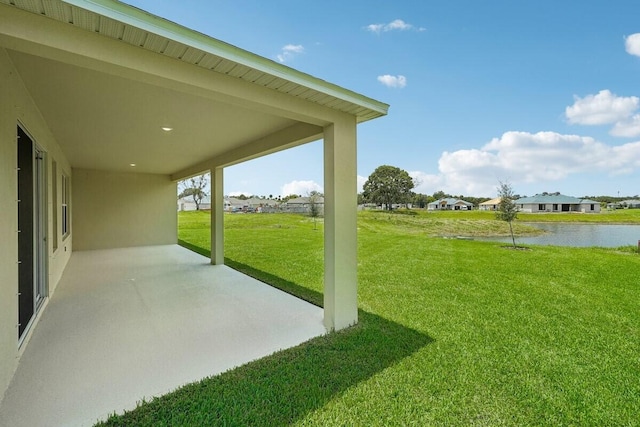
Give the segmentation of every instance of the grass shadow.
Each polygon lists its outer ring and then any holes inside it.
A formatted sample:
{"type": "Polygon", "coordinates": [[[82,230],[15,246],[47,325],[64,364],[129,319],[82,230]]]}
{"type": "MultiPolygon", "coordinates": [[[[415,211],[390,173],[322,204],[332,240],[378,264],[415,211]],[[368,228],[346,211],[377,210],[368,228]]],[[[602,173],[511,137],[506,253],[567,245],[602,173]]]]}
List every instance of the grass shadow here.
{"type": "Polygon", "coordinates": [[[198,246],[189,242],[179,239],[178,240],[177,244],[194,252],[204,256],[210,258],[211,254],[210,250],[205,249],[198,246]]]}
{"type": "Polygon", "coordinates": [[[309,289],[270,273],[254,268],[246,264],[241,263],[225,257],[225,265],[226,265],[240,272],[264,283],[268,285],[276,288],[319,307],[323,307],[323,294],[319,292],[309,289]]]}
{"type": "MultiPolygon", "coordinates": [[[[225,257],[225,265],[264,283],[270,286],[274,287],[308,302],[319,307],[323,307],[323,295],[316,291],[304,287],[280,277],[225,257]]],[[[178,244],[183,247],[206,257],[211,257],[210,250],[204,249],[198,246],[183,240],[178,239],[178,244]]]]}
{"type": "Polygon", "coordinates": [[[322,407],[328,402],[348,389],[380,372],[412,354],[432,341],[430,337],[370,313],[360,311],[360,324],[350,328],[313,339],[296,347],[278,352],[272,355],[218,375],[185,386],[171,393],[154,399],[125,414],[111,417],[99,426],[215,425],[240,425],[263,426],[287,425],[322,407]]]}
{"type": "MultiPolygon", "coordinates": [[[[185,386],[171,393],[140,404],[137,408],[122,415],[114,415],[98,425],[105,426],[214,425],[240,425],[263,426],[286,425],[301,419],[353,386],[364,381],[412,354],[434,340],[429,336],[371,313],[359,310],[359,324],[349,328],[315,338],[296,347],[281,351],[221,374],[185,386]]],[[[250,270],[260,280],[273,279],[280,284],[287,285],[285,290],[294,294],[302,288],[311,300],[322,300],[319,293],[307,290],[283,279],[235,262],[245,271],[250,270]]]]}

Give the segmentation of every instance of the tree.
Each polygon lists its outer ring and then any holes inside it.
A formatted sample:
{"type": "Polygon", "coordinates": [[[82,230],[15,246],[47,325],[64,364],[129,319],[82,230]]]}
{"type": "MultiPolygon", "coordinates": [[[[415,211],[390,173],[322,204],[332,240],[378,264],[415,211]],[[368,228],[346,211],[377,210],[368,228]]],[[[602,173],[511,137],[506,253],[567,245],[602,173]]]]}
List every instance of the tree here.
{"type": "Polygon", "coordinates": [[[452,196],[446,193],[441,190],[438,191],[434,192],[432,196],[435,199],[433,200],[438,200],[451,197],[452,196]]]}
{"type": "Polygon", "coordinates": [[[200,204],[203,198],[207,196],[207,190],[210,178],[209,172],[201,175],[192,177],[179,182],[178,188],[181,190],[177,198],[192,197],[196,206],[196,210],[200,210],[200,204]]]}
{"type": "Polygon", "coordinates": [[[391,210],[394,203],[409,203],[412,195],[412,190],[415,185],[413,180],[405,170],[392,166],[384,165],[378,167],[369,177],[363,187],[363,197],[369,202],[384,205],[387,210],[391,210]]]}
{"type": "Polygon", "coordinates": [[[496,214],[497,219],[508,222],[514,248],[516,247],[515,239],[512,226],[512,222],[517,218],[517,207],[514,201],[514,194],[511,185],[507,182],[499,182],[498,193],[500,200],[496,214]]]}
{"type": "Polygon", "coordinates": [[[481,203],[486,201],[490,199],[491,198],[485,197],[484,197],[464,196],[460,197],[460,198],[466,201],[471,203],[477,208],[480,204],[481,203]]]}
{"type": "Polygon", "coordinates": [[[309,193],[308,197],[310,209],[310,215],[313,219],[314,226],[314,230],[317,229],[316,220],[320,215],[320,209],[319,202],[321,197],[323,197],[322,193],[314,190],[309,193]]]}
{"type": "Polygon", "coordinates": [[[413,197],[412,203],[419,208],[423,209],[427,207],[428,203],[432,202],[431,201],[431,196],[419,193],[415,193],[413,197]]]}

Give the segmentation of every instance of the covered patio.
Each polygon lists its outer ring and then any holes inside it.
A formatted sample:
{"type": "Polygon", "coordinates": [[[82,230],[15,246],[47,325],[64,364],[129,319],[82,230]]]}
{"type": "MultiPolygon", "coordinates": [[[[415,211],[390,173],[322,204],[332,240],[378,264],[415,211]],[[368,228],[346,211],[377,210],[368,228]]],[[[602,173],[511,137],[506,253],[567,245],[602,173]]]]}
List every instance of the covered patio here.
{"type": "Polygon", "coordinates": [[[3,421],[44,414],[74,413],[87,407],[91,418],[133,404],[135,400],[229,368],[325,332],[348,327],[358,322],[357,291],[357,124],[386,115],[388,105],[246,51],[115,0],[0,0],[0,231],[0,395],[3,421]],[[286,296],[224,266],[224,172],[226,167],[316,140],[323,140],[324,192],[324,297],[322,310],[286,296]],[[206,172],[211,172],[211,258],[206,260],[177,247],[176,182],[206,172]]]}
{"type": "Polygon", "coordinates": [[[18,369],[0,407],[0,426],[63,426],[90,425],[112,413],[134,408],[137,402],[165,393],[187,383],[217,374],[282,349],[291,347],[325,333],[322,309],[305,302],[224,266],[211,266],[208,259],[176,245],[157,246],[75,252],[72,256],[55,294],[51,299],[23,355],[18,369]]]}

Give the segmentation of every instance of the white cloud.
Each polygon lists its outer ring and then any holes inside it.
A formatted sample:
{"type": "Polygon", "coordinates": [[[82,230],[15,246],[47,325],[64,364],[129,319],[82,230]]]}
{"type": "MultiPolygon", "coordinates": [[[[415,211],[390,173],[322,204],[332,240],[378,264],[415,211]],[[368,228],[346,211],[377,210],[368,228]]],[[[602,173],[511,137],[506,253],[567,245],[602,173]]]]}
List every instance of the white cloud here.
{"type": "Polygon", "coordinates": [[[614,155],[610,162],[609,170],[612,175],[619,175],[630,174],[640,168],[640,141],[636,142],[628,143],[620,146],[616,146],[611,149],[614,155]]]}
{"type": "Polygon", "coordinates": [[[399,30],[406,30],[413,29],[413,25],[404,22],[404,21],[400,19],[397,19],[384,26],[384,30],[386,31],[399,30]]]}
{"type": "Polygon", "coordinates": [[[430,194],[440,189],[453,194],[488,196],[494,195],[498,181],[508,180],[511,184],[540,183],[557,181],[574,174],[585,173],[607,173],[611,175],[627,174],[640,169],[640,141],[617,146],[609,146],[589,137],[548,132],[531,133],[513,131],[504,133],[500,138],[495,138],[479,149],[460,150],[453,152],[444,152],[439,159],[439,173],[435,175],[418,172],[411,172],[411,176],[417,176],[425,181],[417,187],[416,191],[430,194]]]}
{"type": "Polygon", "coordinates": [[[444,184],[443,175],[428,174],[424,172],[420,171],[409,171],[409,176],[414,179],[415,186],[413,190],[414,192],[424,194],[432,194],[437,191],[441,190],[444,184]]]}
{"type": "Polygon", "coordinates": [[[625,37],[625,48],[626,52],[632,55],[640,57],[640,33],[635,33],[625,37]]]}
{"type": "Polygon", "coordinates": [[[633,137],[640,136],[640,114],[636,114],[627,120],[621,121],[616,123],[614,127],[611,129],[610,134],[614,136],[627,137],[633,137]]]}
{"type": "Polygon", "coordinates": [[[612,93],[608,90],[601,90],[597,95],[588,95],[583,98],[575,96],[575,101],[573,105],[566,107],[565,114],[570,124],[595,125],[614,124],[614,127],[610,130],[610,134],[614,136],[625,137],[631,137],[640,136],[640,115],[634,114],[640,106],[640,98],[635,96],[625,97],[620,97],[612,93]]]}
{"type": "Polygon", "coordinates": [[[363,187],[365,183],[368,179],[369,178],[358,175],[357,178],[357,193],[361,193],[363,191],[363,187]]]}
{"type": "Polygon", "coordinates": [[[574,96],[575,100],[574,105],[566,107],[565,114],[569,122],[573,124],[593,125],[612,124],[629,118],[640,105],[640,98],[634,96],[628,97],[619,97],[608,90],[602,90],[596,95],[588,95],[583,98],[574,96]]]}
{"type": "Polygon", "coordinates": [[[405,76],[401,75],[396,76],[388,75],[382,75],[377,77],[378,81],[388,87],[395,88],[403,88],[407,85],[407,80],[405,76]]]}
{"type": "Polygon", "coordinates": [[[281,187],[281,195],[285,196],[293,194],[305,196],[312,191],[316,191],[323,192],[323,188],[319,184],[312,180],[306,181],[297,181],[297,180],[286,184],[281,187]]]}
{"type": "Polygon", "coordinates": [[[249,197],[253,195],[253,193],[246,191],[233,191],[228,194],[229,197],[236,197],[244,195],[245,196],[249,197]]]}
{"type": "Polygon", "coordinates": [[[290,61],[295,55],[299,54],[304,53],[304,48],[302,45],[298,45],[288,44],[283,47],[281,53],[277,55],[278,62],[284,63],[290,61]]]}
{"type": "Polygon", "coordinates": [[[382,32],[397,31],[406,31],[410,30],[419,31],[425,31],[426,29],[422,27],[416,27],[400,19],[396,19],[386,24],[371,24],[365,27],[367,31],[373,32],[378,34],[382,32]]]}

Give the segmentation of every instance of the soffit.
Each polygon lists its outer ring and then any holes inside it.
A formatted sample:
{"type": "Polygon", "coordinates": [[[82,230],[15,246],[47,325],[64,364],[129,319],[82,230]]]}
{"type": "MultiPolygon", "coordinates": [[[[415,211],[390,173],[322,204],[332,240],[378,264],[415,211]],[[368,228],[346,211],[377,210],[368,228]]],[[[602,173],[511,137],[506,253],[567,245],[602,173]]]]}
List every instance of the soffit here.
{"type": "Polygon", "coordinates": [[[178,25],[122,3],[109,0],[21,0],[0,0],[3,3],[121,41],[196,66],[233,77],[355,116],[360,123],[387,114],[388,105],[324,81],[178,25]]]}
{"type": "Polygon", "coordinates": [[[295,124],[293,120],[235,106],[207,98],[68,64],[20,52],[8,50],[9,55],[26,87],[73,168],[80,168],[125,171],[131,170],[130,163],[136,163],[135,172],[172,174],[198,163],[236,149],[295,124]],[[162,126],[173,127],[172,132],[163,132],[162,126]]]}

